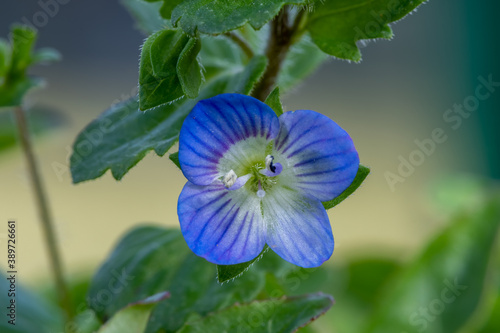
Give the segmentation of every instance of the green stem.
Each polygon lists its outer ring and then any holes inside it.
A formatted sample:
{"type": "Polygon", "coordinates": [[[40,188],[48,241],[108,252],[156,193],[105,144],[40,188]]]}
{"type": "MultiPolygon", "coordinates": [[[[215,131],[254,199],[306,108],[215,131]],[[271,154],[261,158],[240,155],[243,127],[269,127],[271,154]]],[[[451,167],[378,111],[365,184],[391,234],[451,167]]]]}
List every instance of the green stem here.
{"type": "Polygon", "coordinates": [[[292,25],[289,25],[289,10],[288,6],[285,6],[271,23],[270,33],[268,43],[266,50],[266,56],[268,59],[268,64],[262,78],[252,92],[252,96],[262,101],[264,101],[277,84],[278,76],[283,63],[290,48],[298,39],[296,36],[300,29],[305,10],[303,9],[298,13],[292,25]]]}
{"type": "Polygon", "coordinates": [[[31,141],[26,117],[22,107],[16,107],[14,111],[20,137],[21,143],[26,160],[35,196],[36,203],[39,213],[50,262],[55,281],[60,303],[64,310],[68,321],[73,318],[73,312],[69,292],[64,279],[63,270],[57,244],[57,241],[50,213],[48,206],[47,199],[35,158],[31,141]]]}

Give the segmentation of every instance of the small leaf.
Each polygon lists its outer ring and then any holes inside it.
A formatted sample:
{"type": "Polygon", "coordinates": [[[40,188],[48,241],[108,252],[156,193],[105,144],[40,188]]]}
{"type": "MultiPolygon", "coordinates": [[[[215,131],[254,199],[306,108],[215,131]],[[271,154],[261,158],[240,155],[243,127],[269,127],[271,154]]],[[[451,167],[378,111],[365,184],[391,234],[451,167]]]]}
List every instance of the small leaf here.
{"type": "Polygon", "coordinates": [[[157,303],[169,297],[169,292],[162,292],[130,305],[119,311],[107,322],[98,331],[98,333],[114,333],[133,332],[142,333],[145,329],[152,310],[157,303]]]}
{"type": "Polygon", "coordinates": [[[177,75],[177,63],[181,53],[186,45],[189,41],[189,37],[180,31],[172,30],[162,30],[150,36],[143,45],[141,55],[139,75],[139,92],[140,110],[146,110],[164,104],[171,103],[184,96],[181,84],[177,75]]]}
{"type": "Polygon", "coordinates": [[[33,63],[38,63],[47,64],[53,62],[60,61],[62,57],[60,53],[56,50],[52,48],[43,48],[38,50],[34,53],[33,58],[33,60],[32,58],[33,63]]]}
{"type": "Polygon", "coordinates": [[[309,4],[311,0],[243,0],[227,1],[205,0],[193,0],[189,1],[184,1],[177,5],[173,11],[171,17],[172,24],[180,26],[184,31],[194,37],[197,32],[213,35],[218,35],[243,26],[248,22],[252,27],[258,30],[265,24],[277,15],[281,9],[285,4],[304,5],[309,4]]]}
{"type": "Polygon", "coordinates": [[[266,244],[262,252],[257,257],[250,261],[238,264],[232,265],[217,265],[217,278],[219,283],[223,283],[236,278],[243,274],[248,268],[256,262],[260,260],[269,249],[268,245],[266,244]]]}
{"type": "Polygon", "coordinates": [[[318,3],[315,10],[308,18],[307,28],[311,35],[312,39],[318,46],[323,51],[338,58],[351,60],[357,62],[361,60],[361,54],[355,42],[361,40],[381,38],[388,39],[392,38],[393,33],[388,24],[399,20],[426,1],[422,0],[403,0],[399,1],[387,0],[376,0],[372,1],[358,0],[326,0],[318,3]]]}
{"type": "Polygon", "coordinates": [[[185,46],[180,55],[177,64],[177,74],[181,84],[184,94],[190,98],[195,98],[198,96],[203,79],[202,74],[201,67],[197,59],[198,54],[201,49],[201,40],[198,38],[190,38],[188,42],[185,46]]]}
{"type": "Polygon", "coordinates": [[[181,170],[182,170],[180,164],[178,154],[179,156],[178,152],[174,152],[176,153],[173,153],[169,155],[169,159],[181,170]]]}
{"type": "Polygon", "coordinates": [[[263,333],[288,332],[293,332],[306,325],[329,310],[334,302],[331,296],[320,293],[316,294],[299,296],[272,300],[256,301],[248,304],[236,305],[216,313],[210,315],[205,318],[186,324],[179,332],[182,333],[208,333],[231,332],[263,333]]]}
{"type": "Polygon", "coordinates": [[[471,317],[480,304],[481,296],[489,294],[485,281],[500,226],[500,198],[495,196],[475,212],[457,216],[447,228],[428,244],[423,253],[419,256],[390,281],[384,293],[379,294],[377,307],[372,313],[370,323],[365,332],[409,332],[426,330],[430,332],[457,332],[471,317]]]}
{"type": "Polygon", "coordinates": [[[356,191],[366,178],[370,172],[370,169],[360,164],[355,178],[349,187],[345,190],[337,197],[329,201],[323,203],[324,208],[328,210],[334,207],[344,200],[349,196],[356,191]]]}
{"type": "Polygon", "coordinates": [[[265,100],[265,104],[266,104],[272,108],[278,117],[283,114],[283,107],[280,98],[280,91],[279,87],[276,87],[269,95],[265,100]]]}
{"type": "Polygon", "coordinates": [[[44,55],[47,56],[47,49],[39,51],[33,55],[33,47],[35,43],[37,35],[35,30],[26,26],[15,25],[12,29],[10,40],[10,48],[4,40],[0,40],[0,107],[11,107],[21,105],[24,96],[29,90],[43,85],[43,80],[36,78],[31,78],[26,75],[26,71],[30,65],[42,59],[44,55]]]}
{"type": "Polygon", "coordinates": [[[162,19],[159,13],[161,3],[155,3],[147,2],[143,0],[121,0],[122,5],[128,10],[131,15],[135,20],[137,28],[147,35],[151,34],[166,27],[168,22],[162,19]]]}

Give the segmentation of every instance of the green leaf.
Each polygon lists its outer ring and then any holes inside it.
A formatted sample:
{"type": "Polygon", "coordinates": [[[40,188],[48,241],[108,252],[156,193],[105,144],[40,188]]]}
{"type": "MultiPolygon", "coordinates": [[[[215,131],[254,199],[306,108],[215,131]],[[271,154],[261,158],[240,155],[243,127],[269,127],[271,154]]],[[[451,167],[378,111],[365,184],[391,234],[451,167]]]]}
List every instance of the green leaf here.
{"type": "Polygon", "coordinates": [[[126,8],[134,19],[136,23],[136,27],[140,30],[147,35],[149,35],[168,26],[168,22],[165,20],[163,20],[159,14],[161,3],[153,3],[147,2],[143,0],[121,0],[122,5],[126,8]]]}
{"type": "Polygon", "coordinates": [[[349,196],[356,191],[366,178],[370,172],[370,169],[360,164],[355,178],[349,187],[345,190],[337,197],[329,201],[323,203],[324,208],[328,210],[334,207],[343,201],[349,196]]]}
{"type": "Polygon", "coordinates": [[[399,20],[411,12],[421,4],[425,2],[424,0],[375,0],[371,1],[359,0],[327,0],[318,3],[314,11],[308,18],[307,28],[313,40],[321,50],[338,58],[350,60],[357,62],[361,60],[361,54],[356,44],[356,41],[379,38],[390,39],[394,36],[388,24],[399,20]]]}
{"type": "Polygon", "coordinates": [[[0,84],[1,86],[3,80],[2,79],[6,73],[9,67],[10,60],[10,56],[11,52],[9,43],[5,40],[1,38],[0,39],[0,84]]]}
{"type": "Polygon", "coordinates": [[[185,0],[163,0],[163,4],[160,10],[160,14],[165,18],[170,20],[172,15],[172,13],[175,7],[184,1],[185,0]]]}
{"type": "Polygon", "coordinates": [[[181,170],[180,162],[179,161],[178,152],[174,152],[176,153],[173,153],[169,155],[169,159],[181,170]]]}
{"type": "Polygon", "coordinates": [[[170,149],[177,140],[184,119],[198,100],[209,98],[222,93],[235,92],[247,94],[263,72],[262,60],[259,58],[245,67],[227,62],[223,72],[210,77],[196,100],[190,100],[184,99],[172,104],[165,104],[144,113],[139,111],[139,102],[134,98],[112,107],[88,125],[78,136],[73,146],[73,153],[70,159],[71,171],[74,183],[97,178],[110,169],[115,179],[120,179],[152,149],[161,157],[170,149]]]}
{"type": "Polygon", "coordinates": [[[485,279],[500,225],[500,198],[495,197],[477,211],[459,216],[437,237],[431,242],[419,257],[396,276],[387,286],[386,292],[379,295],[379,301],[370,321],[367,332],[401,332],[426,331],[436,333],[457,332],[470,318],[480,301],[481,295],[485,294],[485,279]]]}
{"type": "Polygon", "coordinates": [[[185,32],[193,36],[198,32],[206,34],[215,35],[221,34],[241,27],[248,22],[255,29],[259,29],[278,14],[282,7],[286,4],[305,5],[311,2],[308,0],[246,0],[228,1],[206,0],[191,0],[180,3],[172,12],[171,19],[172,24],[180,26],[185,32]]]}
{"type": "Polygon", "coordinates": [[[156,304],[169,297],[169,292],[161,292],[161,293],[154,295],[143,300],[130,305],[119,311],[104,325],[99,329],[98,333],[113,333],[134,332],[141,333],[145,330],[152,311],[156,304]]]}
{"type": "MultiPolygon", "coordinates": [[[[12,29],[10,38],[11,46],[9,47],[4,40],[0,41],[0,107],[11,107],[21,105],[24,96],[29,90],[42,85],[43,81],[37,78],[31,78],[27,77],[26,72],[29,66],[36,62],[45,60],[49,57],[47,49],[41,50],[33,55],[33,47],[37,37],[36,31],[29,27],[16,25],[12,29]]],[[[56,51],[51,51],[51,57],[52,59],[56,51]]]]}
{"type": "Polygon", "coordinates": [[[236,305],[219,312],[210,315],[205,318],[186,324],[179,332],[182,333],[204,333],[237,332],[257,333],[294,332],[301,327],[306,325],[330,309],[334,302],[331,296],[320,293],[316,294],[285,298],[274,300],[256,301],[248,304],[236,305]]]}
{"type": "Polygon", "coordinates": [[[30,28],[22,26],[13,26],[11,34],[11,52],[10,56],[6,54],[8,47],[4,44],[1,58],[4,58],[3,62],[8,66],[3,68],[4,77],[0,82],[0,107],[9,107],[21,105],[23,98],[27,91],[42,84],[42,81],[38,79],[27,78],[25,73],[28,67],[32,62],[32,51],[36,38],[36,32],[30,28]],[[9,64],[5,62],[7,58],[10,58],[9,64]]]}
{"type": "Polygon", "coordinates": [[[256,262],[260,260],[269,249],[268,245],[266,244],[262,252],[257,257],[250,261],[238,264],[232,265],[217,265],[217,278],[219,283],[223,283],[236,278],[242,275],[251,266],[256,262]]]}
{"type": "MultiPolygon", "coordinates": [[[[267,269],[256,269],[230,284],[221,285],[217,284],[215,266],[194,254],[187,246],[180,231],[151,226],[142,226],[134,229],[123,237],[110,256],[98,271],[91,283],[88,295],[89,305],[101,319],[110,318],[122,308],[150,295],[166,290],[171,291],[171,297],[159,303],[152,312],[146,332],[176,332],[193,313],[202,316],[238,302],[247,302],[253,300],[263,288],[267,269]],[[106,302],[101,301],[106,297],[106,302]]],[[[275,256],[267,256],[268,265],[263,267],[279,267],[279,262],[275,256]]]]}
{"type": "Polygon", "coordinates": [[[12,53],[10,68],[11,81],[17,78],[21,78],[25,76],[25,72],[28,67],[32,62],[32,50],[37,37],[36,31],[28,27],[24,26],[14,26],[11,33],[12,53]]]}
{"type": "Polygon", "coordinates": [[[52,48],[43,48],[34,52],[33,59],[32,58],[33,63],[38,63],[47,64],[53,62],[60,61],[62,57],[60,53],[56,50],[52,48]]]}
{"type": "Polygon", "coordinates": [[[177,63],[181,53],[186,45],[189,41],[189,37],[180,31],[174,30],[162,30],[150,36],[143,45],[141,55],[139,75],[139,92],[140,110],[146,110],[164,104],[171,103],[184,96],[181,84],[177,75],[177,63]]]}
{"type": "Polygon", "coordinates": [[[185,95],[190,98],[195,98],[198,96],[203,79],[202,74],[201,67],[197,59],[198,54],[201,49],[201,40],[198,38],[190,38],[188,42],[180,54],[177,64],[177,74],[182,87],[182,89],[185,95]]]}
{"type": "Polygon", "coordinates": [[[280,98],[280,91],[279,87],[276,87],[269,95],[266,99],[265,102],[268,106],[272,108],[278,117],[283,114],[283,107],[280,98]]]}
{"type": "Polygon", "coordinates": [[[5,84],[0,86],[0,108],[5,107],[12,107],[21,105],[24,97],[29,90],[40,87],[44,86],[44,81],[39,78],[30,78],[24,77],[22,78],[18,78],[14,81],[5,82],[5,84]]]}
{"type": "Polygon", "coordinates": [[[5,291],[0,294],[0,303],[2,306],[2,320],[0,320],[0,331],[3,333],[18,333],[35,332],[44,333],[61,332],[63,329],[63,316],[61,311],[33,293],[23,286],[19,284],[19,276],[17,276],[15,282],[16,284],[15,297],[9,297],[8,293],[11,283],[8,279],[9,275],[0,274],[0,288],[5,291]],[[7,322],[13,318],[8,315],[11,310],[7,308],[11,303],[11,299],[15,299],[15,326],[7,322]]]}

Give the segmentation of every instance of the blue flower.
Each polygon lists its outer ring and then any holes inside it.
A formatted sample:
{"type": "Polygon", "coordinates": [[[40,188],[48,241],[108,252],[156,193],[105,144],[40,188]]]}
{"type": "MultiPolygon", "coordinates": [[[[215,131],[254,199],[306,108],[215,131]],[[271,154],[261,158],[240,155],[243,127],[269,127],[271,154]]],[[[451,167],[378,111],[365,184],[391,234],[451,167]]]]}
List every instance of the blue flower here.
{"type": "Polygon", "coordinates": [[[301,110],[284,113],[278,118],[269,106],[252,97],[235,94],[224,94],[198,102],[184,122],[180,133],[179,150],[179,160],[183,173],[188,180],[180,195],[178,203],[178,214],[182,232],[188,245],[193,252],[213,263],[227,265],[250,261],[260,254],[266,244],[283,259],[301,267],[317,267],[332,256],[334,244],[329,218],[321,202],[330,200],[342,193],[352,182],[358,170],[359,158],[351,138],[344,130],[326,116],[310,110],[301,110]]]}

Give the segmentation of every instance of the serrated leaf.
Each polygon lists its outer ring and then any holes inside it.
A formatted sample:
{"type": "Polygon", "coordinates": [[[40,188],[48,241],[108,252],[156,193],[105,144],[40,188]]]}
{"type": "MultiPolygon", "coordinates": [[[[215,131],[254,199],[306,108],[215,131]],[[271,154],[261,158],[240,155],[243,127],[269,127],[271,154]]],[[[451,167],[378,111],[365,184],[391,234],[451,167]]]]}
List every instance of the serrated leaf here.
{"type": "Polygon", "coordinates": [[[248,23],[257,30],[277,15],[283,6],[287,4],[304,5],[310,3],[310,0],[245,0],[229,1],[207,0],[191,0],[180,3],[172,12],[171,19],[172,24],[180,26],[185,32],[193,36],[198,32],[206,34],[217,35],[239,28],[248,23]]]}
{"type": "Polygon", "coordinates": [[[236,305],[219,312],[210,315],[205,318],[186,324],[179,332],[182,333],[209,333],[232,332],[263,333],[273,333],[280,332],[284,333],[293,332],[309,323],[330,309],[334,302],[331,296],[320,293],[316,294],[300,296],[272,300],[256,301],[248,304],[236,305]]]}
{"type": "Polygon", "coordinates": [[[159,30],[163,29],[167,26],[168,22],[162,19],[159,13],[160,8],[161,4],[142,0],[121,0],[122,5],[127,9],[130,14],[134,19],[136,23],[136,27],[140,30],[147,35],[149,35],[159,30]]]}
{"type": "Polygon", "coordinates": [[[485,279],[500,226],[500,198],[494,196],[488,203],[474,212],[457,216],[448,227],[433,240],[419,256],[390,281],[384,293],[379,294],[379,301],[365,332],[383,332],[394,331],[399,332],[426,331],[436,333],[457,332],[471,317],[480,302],[481,296],[489,293],[485,288],[485,279]]]}
{"type": "Polygon", "coordinates": [[[132,332],[143,333],[146,327],[151,313],[156,304],[169,297],[169,292],[162,292],[130,305],[119,311],[107,322],[98,330],[98,333],[115,333],[132,332]]]}
{"type": "MultiPolygon", "coordinates": [[[[140,226],[130,231],[123,237],[92,280],[88,295],[89,305],[95,311],[99,318],[110,318],[122,308],[150,295],[166,290],[171,291],[171,297],[159,303],[151,314],[146,332],[176,332],[193,313],[202,316],[238,302],[247,302],[252,300],[261,292],[265,282],[266,269],[256,269],[230,284],[220,285],[216,282],[216,266],[197,256],[187,247],[180,230],[151,226],[140,226]],[[109,301],[101,302],[104,293],[109,301]],[[109,288],[113,281],[113,289],[109,288]]],[[[277,268],[280,259],[276,255],[265,258],[270,262],[267,267],[277,268]]]]}
{"type": "Polygon", "coordinates": [[[266,99],[264,103],[271,107],[278,117],[283,114],[283,108],[280,97],[280,91],[279,87],[276,87],[269,95],[266,99]]]}
{"type": "Polygon", "coordinates": [[[337,197],[329,201],[322,203],[325,209],[330,209],[334,207],[344,200],[349,196],[356,191],[366,178],[370,172],[370,169],[360,164],[355,178],[349,187],[345,190],[337,197]]]}
{"type": "Polygon", "coordinates": [[[197,99],[193,100],[184,99],[172,104],[165,104],[145,112],[139,112],[139,104],[136,97],[112,107],[92,122],[78,135],[73,146],[73,153],[70,159],[72,177],[74,183],[97,178],[104,174],[106,170],[111,169],[113,177],[119,181],[128,171],[143,158],[148,151],[153,150],[160,156],[164,155],[177,140],[184,119],[198,100],[208,98],[222,93],[233,92],[248,94],[253,85],[249,80],[257,80],[263,72],[262,61],[258,58],[246,67],[242,67],[235,64],[226,63],[225,72],[213,75],[201,91],[197,99]]]}
{"type": "Polygon", "coordinates": [[[180,31],[176,30],[162,30],[148,37],[142,48],[141,55],[139,75],[139,94],[140,110],[146,110],[164,104],[173,102],[184,96],[181,84],[177,75],[177,63],[184,48],[189,41],[189,37],[180,31]]]}
{"type": "Polygon", "coordinates": [[[198,61],[197,57],[201,49],[201,40],[198,38],[190,38],[188,42],[180,54],[177,64],[177,75],[181,84],[184,94],[190,98],[197,98],[203,79],[201,67],[198,61]]]}
{"type": "Polygon", "coordinates": [[[399,20],[426,1],[422,0],[403,0],[399,1],[389,0],[375,0],[371,1],[359,0],[326,0],[318,3],[313,13],[308,17],[307,28],[313,40],[321,50],[338,58],[350,60],[357,62],[361,60],[361,53],[356,45],[356,41],[380,38],[391,39],[394,34],[388,24],[399,20]]]}

